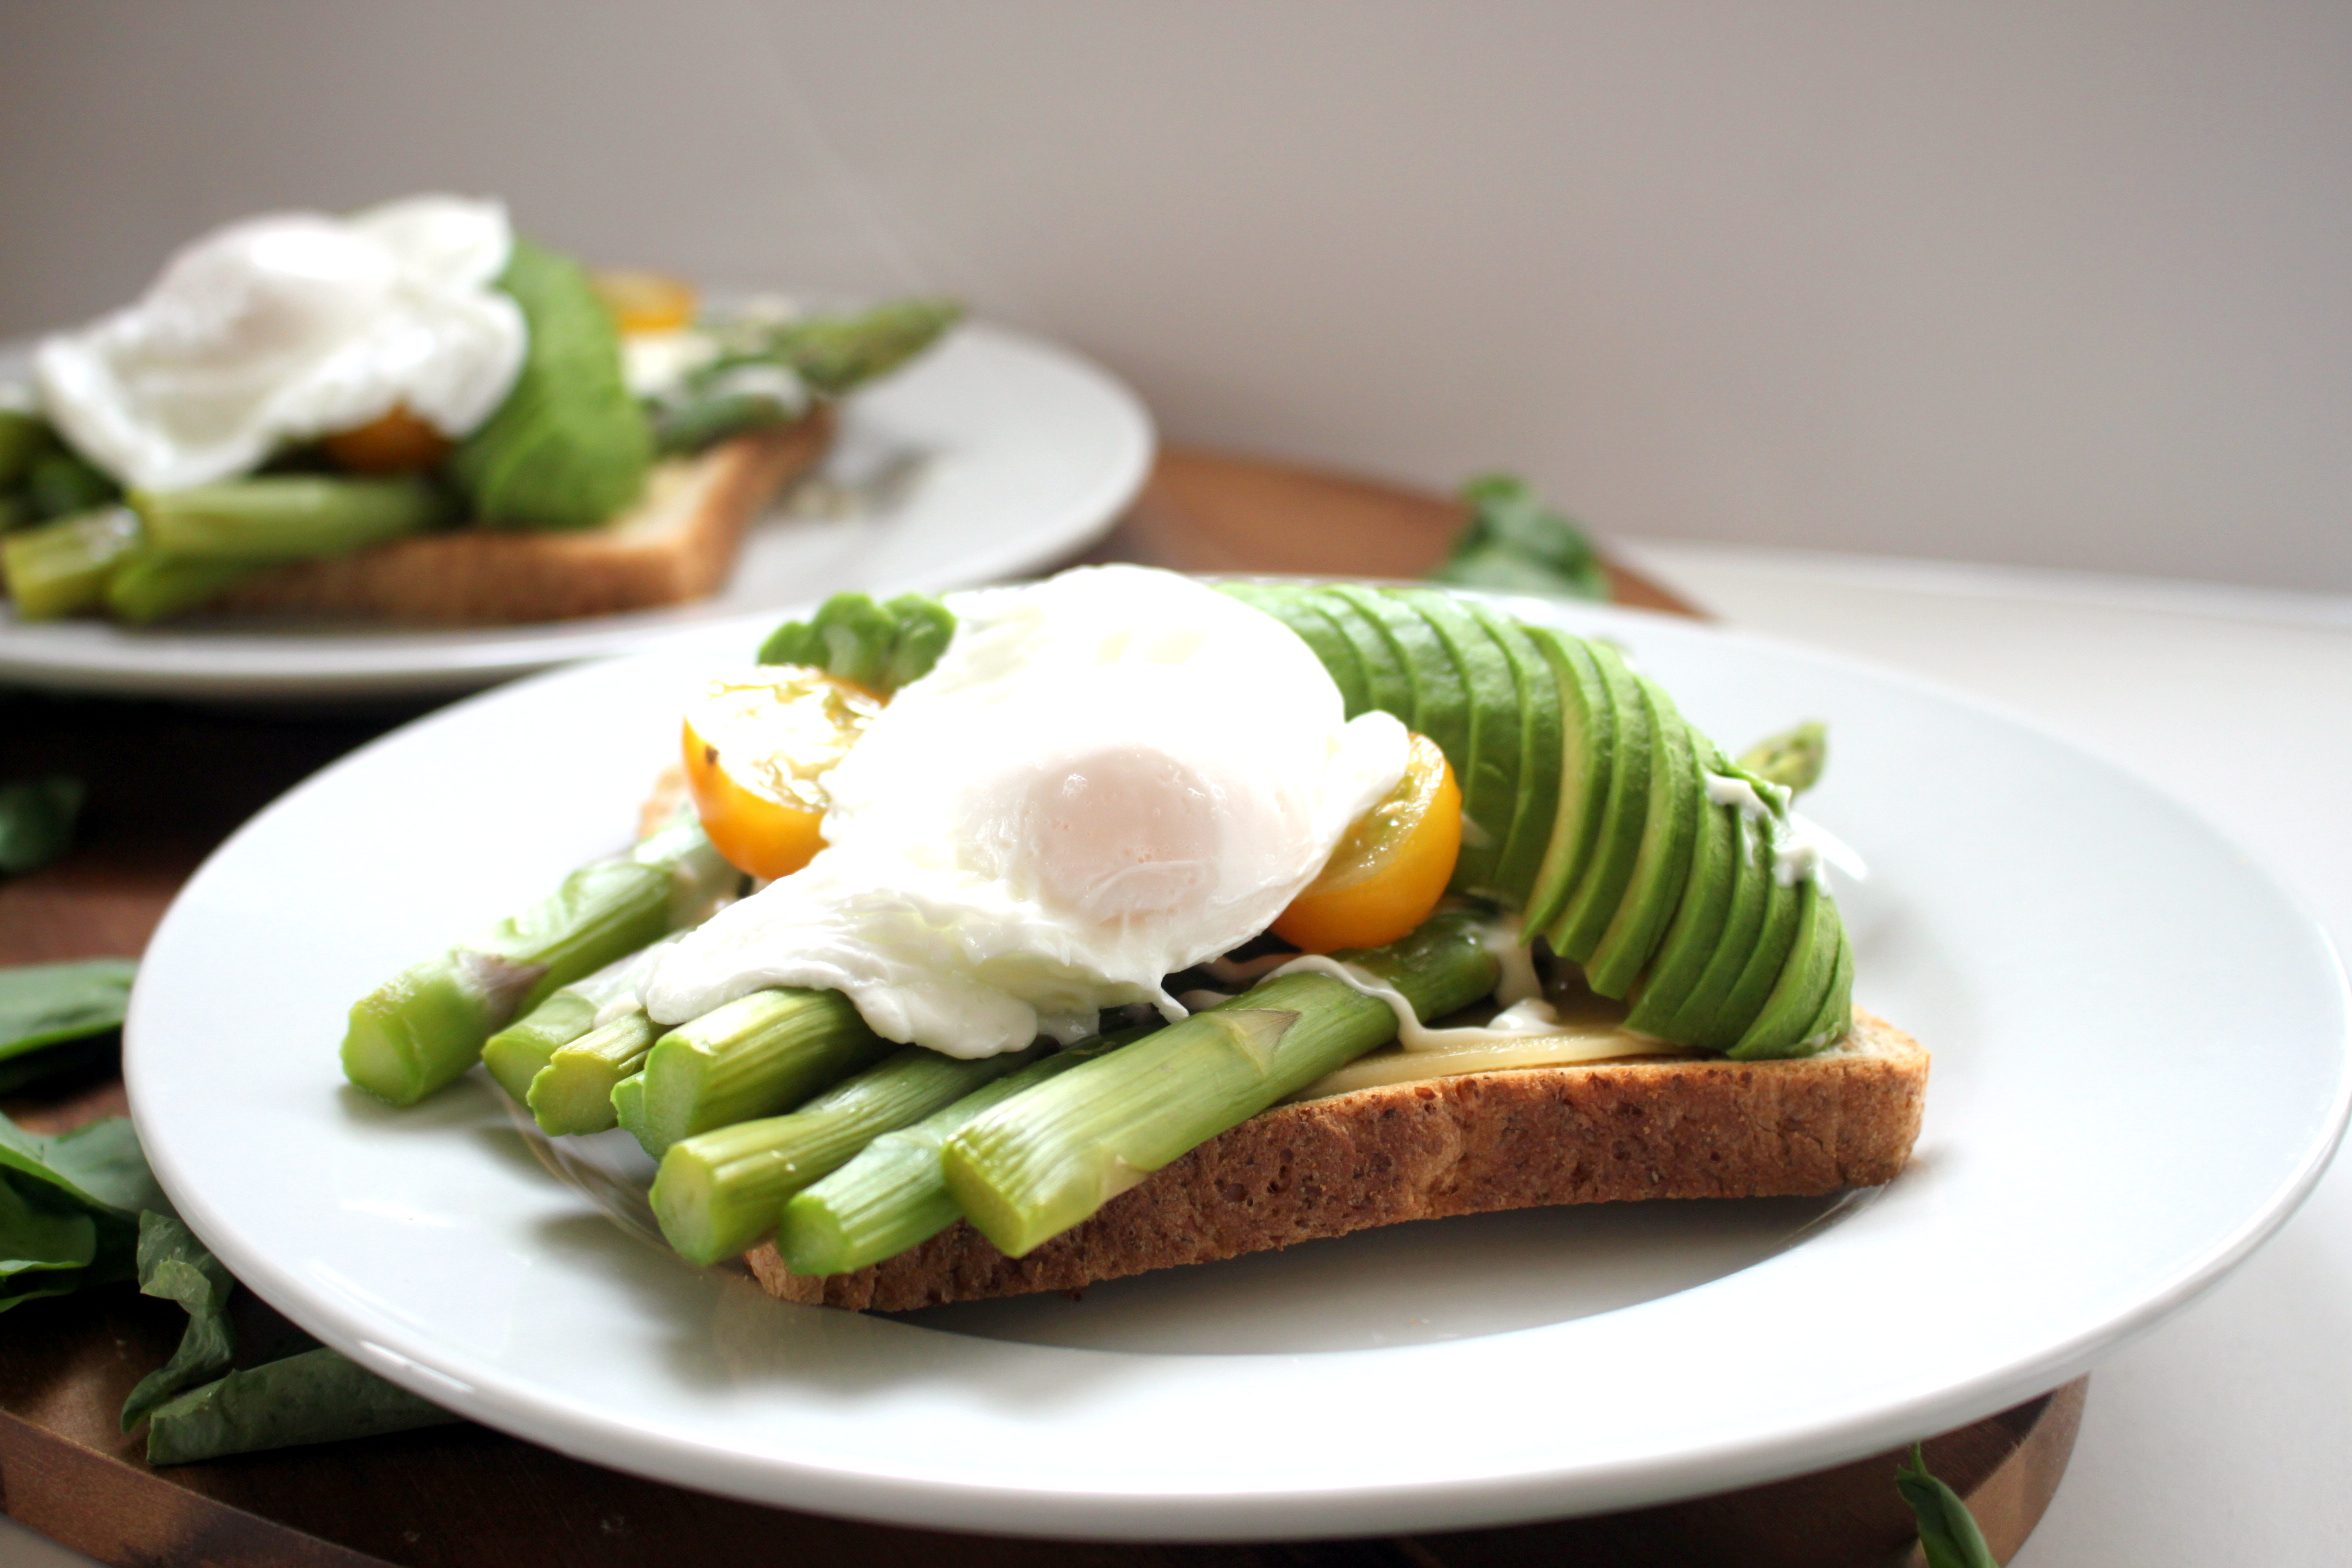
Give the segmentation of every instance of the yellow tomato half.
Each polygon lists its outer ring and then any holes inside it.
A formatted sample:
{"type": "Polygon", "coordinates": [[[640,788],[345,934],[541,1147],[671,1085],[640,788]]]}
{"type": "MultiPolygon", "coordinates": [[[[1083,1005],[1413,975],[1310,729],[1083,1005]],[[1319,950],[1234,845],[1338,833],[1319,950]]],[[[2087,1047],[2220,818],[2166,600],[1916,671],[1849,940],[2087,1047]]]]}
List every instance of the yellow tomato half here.
{"type": "Polygon", "coordinates": [[[827,804],[822,777],[845,754],[882,706],[881,699],[861,687],[808,667],[776,666],[713,682],[706,696],[687,714],[682,731],[683,762],[689,791],[706,832],[723,857],[756,878],[777,878],[801,869],[822,845],[820,827],[827,804]]]}
{"type": "Polygon", "coordinates": [[[1396,788],[1351,825],[1320,874],[1272,924],[1273,933],[1304,951],[1320,953],[1385,944],[1407,935],[1429,917],[1444,894],[1458,858],[1462,827],[1461,794],[1450,765],[1436,742],[1417,734],[1411,736],[1406,769],[1396,788]]]}
{"type": "Polygon", "coordinates": [[[397,406],[368,423],[326,436],[321,443],[328,457],[339,467],[356,473],[389,474],[427,471],[442,465],[454,443],[430,424],[401,406],[397,406]]]}
{"type": "Polygon", "coordinates": [[[682,330],[693,323],[699,303],[694,288],[681,280],[654,272],[630,270],[601,270],[592,274],[591,284],[621,333],[629,335],[661,333],[682,330]]]}

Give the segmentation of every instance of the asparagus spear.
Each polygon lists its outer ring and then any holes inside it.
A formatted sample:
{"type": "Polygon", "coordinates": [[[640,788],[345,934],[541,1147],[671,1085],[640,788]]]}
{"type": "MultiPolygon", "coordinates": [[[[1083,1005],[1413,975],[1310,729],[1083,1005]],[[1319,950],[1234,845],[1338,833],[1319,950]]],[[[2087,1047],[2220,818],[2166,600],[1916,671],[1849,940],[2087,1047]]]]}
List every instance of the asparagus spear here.
{"type": "Polygon", "coordinates": [[[660,1031],[642,1009],[633,1009],[555,1049],[547,1065],[532,1080],[525,1099],[540,1130],[552,1136],[595,1133],[617,1124],[611,1093],[619,1082],[641,1071],[660,1031]]]}
{"type": "Polygon", "coordinates": [[[718,1128],[674,1144],[663,1157],[651,1192],[655,1215],[673,1248],[693,1262],[708,1264],[744,1251],[777,1225],[782,1204],[796,1191],[841,1166],[876,1137],[958,1102],[978,1086],[1037,1060],[1042,1048],[978,1059],[955,1058],[918,1046],[907,1046],[786,1114],[718,1128]]]}
{"type": "Polygon", "coordinates": [[[242,580],[266,569],[266,563],[172,557],[139,550],[123,561],[106,581],[104,597],[108,612],[117,619],[136,624],[147,624],[196,610],[242,580]]]}
{"type": "Polygon", "coordinates": [[[914,1124],[878,1136],[847,1163],[787,1200],[775,1241],[792,1271],[806,1275],[845,1273],[902,1253],[952,1225],[960,1215],[948,1190],[939,1152],[948,1139],[992,1107],[1101,1053],[1153,1032],[1137,1027],[1058,1051],[981,1087],[914,1124]]]}
{"type": "Polygon", "coordinates": [[[806,318],[767,328],[758,341],[725,355],[701,372],[698,381],[707,385],[738,366],[766,362],[786,367],[822,396],[837,397],[893,371],[923,351],[961,317],[961,306],[950,300],[918,299],[889,303],[855,315],[806,318]]]}
{"type": "Polygon", "coordinates": [[[450,492],[419,477],[347,478],[312,475],[271,475],[168,492],[134,492],[129,501],[144,523],[150,543],[163,556],[205,561],[274,562],[340,555],[453,521],[457,503],[450,492]]]}
{"type": "Polygon", "coordinates": [[[739,998],[675,1029],[654,1043],[641,1073],[614,1086],[613,1103],[618,1120],[656,1159],[693,1134],[780,1112],[886,1054],[892,1046],[875,1036],[845,997],[832,991],[770,988],[739,998]]]}
{"type": "Polygon", "coordinates": [[[104,507],[31,527],[0,541],[0,571],[21,620],[45,620],[92,609],[104,602],[109,578],[138,548],[142,532],[136,516],[126,507],[104,507]]]}
{"type": "Polygon", "coordinates": [[[805,410],[766,392],[721,387],[652,408],[649,415],[657,453],[666,457],[693,453],[744,432],[797,421],[805,410]]]}
{"type": "Polygon", "coordinates": [[[556,1051],[590,1032],[608,1005],[625,995],[634,996],[655,961],[674,937],[627,955],[588,976],[558,989],[526,1014],[491,1036],[482,1049],[483,1062],[495,1080],[518,1102],[526,1102],[534,1079],[549,1063],[556,1051]]]}
{"type": "MultiPolygon", "coordinates": [[[[1110,1199],[1198,1145],[1397,1035],[1396,1019],[1386,1003],[1326,974],[1296,973],[1265,980],[1241,996],[1176,1024],[1131,1047],[1085,1063],[989,1110],[946,1142],[941,1158],[950,1192],[967,1217],[1005,1254],[1018,1257],[1091,1215],[1110,1199]]],[[[1356,968],[1396,988],[1424,1020],[1465,1006],[1493,990],[1499,965],[1468,918],[1445,913],[1396,944],[1346,956],[1356,968]]]]}
{"type": "Polygon", "coordinates": [[[698,918],[714,897],[737,884],[737,875],[692,823],[680,823],[650,837],[625,856],[588,865],[573,872],[553,894],[468,942],[401,972],[354,1005],[341,1051],[345,1073],[354,1084],[399,1106],[413,1103],[458,1077],[478,1056],[490,1035],[557,989],[698,918]]]}
{"type": "Polygon", "coordinates": [[[1739,757],[1737,766],[1796,795],[1814,787],[1825,769],[1827,755],[1826,726],[1819,722],[1807,722],[1757,743],[1739,757]]]}

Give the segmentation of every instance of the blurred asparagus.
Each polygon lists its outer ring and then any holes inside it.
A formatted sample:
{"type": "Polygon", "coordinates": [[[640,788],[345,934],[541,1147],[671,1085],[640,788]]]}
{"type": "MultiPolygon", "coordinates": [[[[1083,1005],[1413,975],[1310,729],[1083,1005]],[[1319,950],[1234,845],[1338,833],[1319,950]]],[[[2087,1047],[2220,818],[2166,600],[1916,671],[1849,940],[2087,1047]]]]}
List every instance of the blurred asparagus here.
{"type": "Polygon", "coordinates": [[[133,492],[131,503],[145,525],[148,542],[160,555],[188,560],[266,563],[341,555],[455,521],[459,507],[452,493],[419,477],[352,478],[317,475],[270,475],[167,492],[133,492]]]}
{"type": "Polygon", "coordinates": [[[104,600],[109,615],[132,624],[147,624],[195,611],[247,578],[267,569],[266,563],[177,558],[143,551],[134,552],[117,566],[105,583],[104,600]]]}
{"type": "Polygon", "coordinates": [[[721,1127],[673,1144],[664,1155],[652,1190],[653,1208],[665,1236],[680,1254],[703,1265],[740,1253],[776,1227],[786,1198],[842,1165],[877,1137],[958,1102],[979,1086],[1035,1061],[1041,1048],[980,1059],[953,1058],[921,1046],[907,1046],[785,1114],[721,1127]]]}
{"type": "Polygon", "coordinates": [[[142,537],[138,519],[128,508],[109,506],[36,525],[0,539],[0,572],[20,620],[45,620],[94,609],[105,602],[109,578],[137,551],[142,537]]]}
{"type": "Polygon", "coordinates": [[[738,884],[738,877],[695,824],[680,823],[648,838],[627,855],[581,867],[548,897],[459,946],[399,973],[353,1006],[341,1054],[346,1074],[355,1085],[395,1104],[410,1105],[461,1075],[479,1055],[491,1034],[563,986],[699,918],[715,899],[738,884]]]}
{"type": "Polygon", "coordinates": [[[1807,722],[1757,743],[1738,758],[1738,766],[1757,777],[1786,789],[1793,797],[1816,786],[1827,764],[1826,726],[1819,722],[1807,722]]]}
{"type": "MultiPolygon", "coordinates": [[[[1241,996],[1175,1024],[1127,1048],[1085,1063],[990,1109],[946,1141],[941,1158],[950,1192],[965,1216],[1008,1256],[1020,1256],[1088,1217],[1113,1197],[1193,1148],[1396,1036],[1397,1021],[1387,1004],[1328,974],[1296,973],[1263,981],[1241,996]]],[[[1362,972],[1397,989],[1423,1020],[1454,1011],[1492,992],[1499,966],[1470,917],[1443,913],[1397,944],[1344,956],[1362,972]]]]}

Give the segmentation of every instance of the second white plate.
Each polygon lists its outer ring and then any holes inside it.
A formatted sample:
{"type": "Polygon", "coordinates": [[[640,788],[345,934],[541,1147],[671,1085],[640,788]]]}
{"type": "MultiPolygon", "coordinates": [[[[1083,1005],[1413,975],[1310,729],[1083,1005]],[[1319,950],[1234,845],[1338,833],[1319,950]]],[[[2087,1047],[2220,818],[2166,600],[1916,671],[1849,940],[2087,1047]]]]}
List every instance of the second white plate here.
{"type": "MultiPolygon", "coordinates": [[[[785,500],[755,524],[729,583],[717,597],[694,606],[535,625],[440,630],[223,620],[131,629],[96,620],[20,624],[0,599],[0,680],[54,688],[222,700],[414,696],[469,689],[586,657],[633,650],[695,625],[821,597],[846,587],[881,592],[950,587],[1028,571],[1073,554],[1109,528],[1143,485],[1154,451],[1154,428],[1140,400],[1108,372],[1062,347],[987,323],[965,323],[914,366],[845,402],[838,440],[819,477],[852,497],[843,516],[827,516],[785,500]]],[[[24,350],[0,350],[0,380],[21,380],[24,350]]]]}
{"type": "Polygon", "coordinates": [[[733,626],[636,660],[558,673],[445,709],[326,770],[249,823],[188,885],[151,944],[133,1001],[124,1061],[141,1136],[174,1202],[241,1280],[320,1338],[467,1416],[597,1462],[770,1503],[905,1522],[1010,1532],[1165,1539],[1425,1530],[1634,1506],[1836,1463],[1960,1424],[2050,1388],[2210,1284],[2277,1226],[2318,1175],[2343,1126],[2347,1090],[2344,980],[2318,929],[2246,858],[2165,795],[2029,725],[1909,680],[1824,655],[1650,615],[1520,604],[1621,641],[1706,730],[1734,744],[1809,715],[1833,722],[1834,762],[1810,810],[1871,858],[1874,876],[1840,895],[1858,951],[1857,999],[1917,1034],[1935,1054],[1925,1130],[1911,1168],[1887,1190],[1843,1203],[1649,1204],[1414,1225],[1054,1296],[884,1319],[775,1304],[741,1274],[688,1268],[631,1227],[647,1165],[621,1135],[553,1152],[521,1132],[480,1074],[410,1112],[392,1112],[341,1085],[334,1054],[348,1003],[401,965],[537,892],[623,836],[698,669],[739,659],[765,625],[733,626]]]}

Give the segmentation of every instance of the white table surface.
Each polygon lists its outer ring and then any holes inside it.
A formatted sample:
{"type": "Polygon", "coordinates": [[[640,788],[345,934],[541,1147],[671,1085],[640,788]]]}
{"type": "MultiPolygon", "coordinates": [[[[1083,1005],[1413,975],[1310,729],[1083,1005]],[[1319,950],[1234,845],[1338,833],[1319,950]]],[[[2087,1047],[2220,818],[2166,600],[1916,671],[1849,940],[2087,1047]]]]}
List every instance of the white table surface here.
{"type": "MultiPolygon", "coordinates": [[[[2346,950],[2352,950],[2352,840],[2340,801],[2352,772],[2352,599],[2150,584],[2050,573],[1652,543],[1627,554],[1731,622],[1916,671],[2056,724],[2081,742],[2161,780],[2282,873],[2346,950]]],[[[2045,1522],[2016,1562],[2019,1568],[2115,1568],[2236,1563],[2303,1568],[2352,1558],[2352,1161],[2331,1170],[2302,1212],[2232,1279],[2098,1368],[2073,1465],[2045,1522]]],[[[57,1568],[86,1560],[0,1519],[0,1568],[57,1568]]]]}

